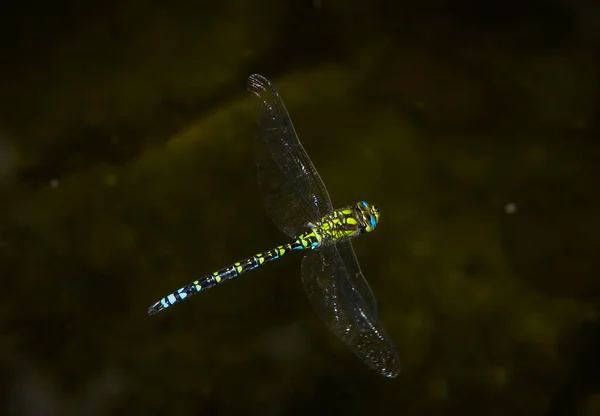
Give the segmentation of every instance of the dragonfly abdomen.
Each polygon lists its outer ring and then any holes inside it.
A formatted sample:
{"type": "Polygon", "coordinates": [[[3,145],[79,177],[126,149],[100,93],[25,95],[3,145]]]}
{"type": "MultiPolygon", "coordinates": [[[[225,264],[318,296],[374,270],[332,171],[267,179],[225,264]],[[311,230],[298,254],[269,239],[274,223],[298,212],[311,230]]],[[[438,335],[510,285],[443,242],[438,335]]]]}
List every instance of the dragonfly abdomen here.
{"type": "Polygon", "coordinates": [[[302,250],[308,248],[313,240],[300,238],[295,241],[260,253],[219,270],[210,275],[205,276],[177,290],[166,296],[151,306],[148,310],[148,315],[153,315],[180,302],[197,293],[205,291],[219,284],[246,273],[281,257],[291,251],[302,250]]]}

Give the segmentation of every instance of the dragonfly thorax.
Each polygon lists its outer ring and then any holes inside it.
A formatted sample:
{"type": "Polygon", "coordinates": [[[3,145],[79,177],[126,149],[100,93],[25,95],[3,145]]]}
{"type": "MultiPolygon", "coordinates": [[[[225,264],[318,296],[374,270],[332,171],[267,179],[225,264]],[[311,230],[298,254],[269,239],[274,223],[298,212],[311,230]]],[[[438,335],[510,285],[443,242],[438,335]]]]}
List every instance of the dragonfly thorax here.
{"type": "Polygon", "coordinates": [[[313,243],[310,248],[315,249],[323,245],[335,243],[341,240],[347,240],[356,237],[365,232],[370,232],[376,227],[379,217],[379,211],[376,207],[365,202],[361,201],[355,205],[335,210],[332,214],[325,217],[314,224],[307,224],[311,230],[309,233],[313,238],[313,243]]]}

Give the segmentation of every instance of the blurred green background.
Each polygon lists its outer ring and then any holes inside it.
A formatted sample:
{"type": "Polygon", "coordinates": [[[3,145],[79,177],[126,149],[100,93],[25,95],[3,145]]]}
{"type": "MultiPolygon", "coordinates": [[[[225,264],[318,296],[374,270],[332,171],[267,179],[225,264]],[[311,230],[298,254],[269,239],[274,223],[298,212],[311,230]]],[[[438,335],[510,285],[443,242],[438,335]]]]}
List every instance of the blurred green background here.
{"type": "Polygon", "coordinates": [[[591,1],[415,1],[264,0],[143,2],[133,1],[61,1],[6,5],[0,14],[0,381],[1,415],[295,415],[318,414],[363,415],[600,415],[599,326],[600,168],[599,116],[600,6],[591,1]],[[339,207],[364,199],[378,205],[382,213],[377,231],[354,242],[360,263],[380,303],[380,318],[399,350],[404,369],[397,379],[387,380],[366,367],[321,323],[305,296],[300,277],[300,255],[287,257],[150,319],[147,306],[189,281],[287,240],[272,224],[260,205],[251,150],[257,131],[245,79],[255,71],[271,79],[283,97],[303,143],[339,207]]]}

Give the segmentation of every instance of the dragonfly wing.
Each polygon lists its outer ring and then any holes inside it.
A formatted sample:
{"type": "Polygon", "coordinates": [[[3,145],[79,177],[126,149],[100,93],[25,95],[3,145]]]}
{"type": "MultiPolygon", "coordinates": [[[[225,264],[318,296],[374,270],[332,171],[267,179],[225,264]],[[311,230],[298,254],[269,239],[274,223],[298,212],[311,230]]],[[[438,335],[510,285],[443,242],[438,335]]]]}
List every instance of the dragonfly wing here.
{"type": "Polygon", "coordinates": [[[358,357],[370,367],[387,377],[394,377],[400,372],[400,364],[398,355],[392,341],[378,321],[376,316],[371,313],[369,304],[360,294],[349,275],[351,273],[334,244],[309,253],[304,258],[302,264],[302,278],[308,297],[317,313],[334,334],[347,344],[358,357]]]}
{"type": "Polygon", "coordinates": [[[367,307],[367,310],[374,319],[377,319],[377,303],[374,295],[370,287],[361,270],[351,242],[347,240],[336,243],[337,250],[348,272],[347,277],[354,288],[364,301],[367,307]]]}
{"type": "Polygon", "coordinates": [[[309,222],[314,222],[333,212],[333,209],[329,195],[318,173],[299,140],[283,101],[274,87],[268,80],[260,75],[255,74],[248,78],[248,88],[259,100],[260,105],[259,128],[261,142],[257,147],[258,182],[263,198],[265,208],[278,228],[294,239],[309,222]]]}

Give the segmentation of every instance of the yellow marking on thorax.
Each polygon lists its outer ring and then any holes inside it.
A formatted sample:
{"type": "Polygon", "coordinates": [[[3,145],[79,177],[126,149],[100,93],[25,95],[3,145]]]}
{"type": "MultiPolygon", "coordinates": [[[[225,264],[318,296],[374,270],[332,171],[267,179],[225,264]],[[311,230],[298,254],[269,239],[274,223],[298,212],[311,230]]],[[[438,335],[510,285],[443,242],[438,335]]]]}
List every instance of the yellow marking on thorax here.
{"type": "Polygon", "coordinates": [[[318,224],[318,226],[323,236],[329,240],[334,241],[346,238],[350,238],[356,235],[357,231],[354,227],[358,225],[358,221],[354,218],[352,209],[344,209],[336,211],[335,215],[331,217],[327,217],[324,221],[318,224]]]}

